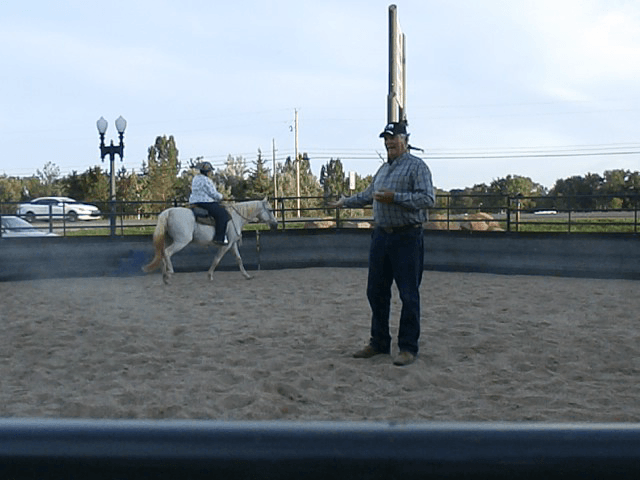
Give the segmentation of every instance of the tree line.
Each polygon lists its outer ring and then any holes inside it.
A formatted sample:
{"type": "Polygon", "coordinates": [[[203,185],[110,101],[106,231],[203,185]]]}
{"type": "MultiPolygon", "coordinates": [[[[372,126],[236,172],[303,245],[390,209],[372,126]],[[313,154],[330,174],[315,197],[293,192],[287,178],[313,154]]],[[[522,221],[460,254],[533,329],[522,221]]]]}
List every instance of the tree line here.
{"type": "Polygon", "coordinates": [[[451,190],[450,192],[438,191],[438,207],[449,207],[461,211],[481,210],[489,212],[503,210],[511,206],[506,202],[519,202],[519,208],[523,210],[581,210],[588,211],[638,208],[640,188],[640,172],[620,169],[605,171],[603,175],[589,173],[584,176],[574,176],[564,179],[558,179],[550,190],[528,177],[512,175],[494,180],[490,185],[478,184],[468,188],[451,190]]]}
{"type": "MultiPolygon", "coordinates": [[[[250,165],[243,156],[228,156],[224,168],[216,169],[212,176],[218,190],[228,199],[236,201],[269,197],[282,199],[280,207],[290,210],[295,209],[298,192],[298,168],[300,182],[301,209],[326,211],[326,200],[349,192],[349,184],[339,159],[332,159],[324,166],[319,180],[312,172],[310,160],[306,154],[301,154],[296,165],[296,160],[288,157],[276,167],[276,182],[274,186],[273,175],[259,149],[256,158],[250,165]]],[[[122,168],[116,172],[116,187],[117,211],[126,215],[141,215],[157,213],[168,206],[186,204],[190,195],[193,176],[199,172],[196,167],[204,158],[190,159],[184,168],[173,136],[159,136],[148,150],[148,155],[139,172],[122,168]]],[[[109,172],[98,166],[81,173],[74,171],[66,176],[61,176],[59,168],[50,161],[32,177],[19,177],[0,176],[0,201],[3,213],[12,213],[17,203],[44,196],[68,196],[78,201],[94,204],[104,211],[109,210],[110,188],[109,172]]],[[[356,175],[356,190],[365,188],[371,182],[371,176],[363,177],[356,175]]]]}
{"type": "MultiPolygon", "coordinates": [[[[437,206],[454,208],[462,211],[479,210],[489,211],[506,209],[507,198],[517,199],[522,197],[520,208],[527,210],[546,209],[569,209],[590,210],[632,208],[636,205],[640,184],[640,173],[622,169],[605,171],[603,175],[591,173],[558,180],[550,191],[528,177],[512,175],[494,180],[490,185],[480,184],[467,188],[448,191],[437,190],[437,206]]],[[[271,170],[259,149],[256,158],[249,165],[243,156],[228,156],[225,166],[215,171],[213,177],[218,189],[227,199],[240,200],[268,197],[281,199],[277,207],[292,211],[296,208],[298,166],[300,179],[301,208],[315,217],[314,211],[330,214],[331,210],[326,208],[326,200],[364,190],[370,183],[373,176],[355,176],[355,189],[351,191],[348,179],[340,159],[331,159],[322,166],[319,179],[313,174],[307,154],[301,154],[297,160],[289,157],[276,166],[276,185],[271,170]]],[[[203,158],[190,159],[184,169],[173,136],[159,136],[148,149],[148,155],[139,172],[122,168],[116,172],[116,195],[119,213],[135,215],[154,214],[170,205],[187,204],[193,176],[198,172],[195,167],[203,158]]],[[[18,178],[0,174],[0,201],[3,213],[11,213],[11,205],[41,196],[67,196],[82,202],[95,204],[104,211],[108,211],[109,197],[109,173],[97,165],[80,174],[74,171],[69,175],[61,177],[59,168],[50,162],[32,176],[18,178]]]]}

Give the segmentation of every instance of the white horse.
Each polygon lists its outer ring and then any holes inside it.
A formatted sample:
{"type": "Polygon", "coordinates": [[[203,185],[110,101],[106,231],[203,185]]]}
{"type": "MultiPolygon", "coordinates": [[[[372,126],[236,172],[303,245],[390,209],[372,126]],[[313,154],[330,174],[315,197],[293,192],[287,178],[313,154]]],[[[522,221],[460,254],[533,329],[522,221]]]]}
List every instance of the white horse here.
{"type": "MultiPolygon", "coordinates": [[[[155,250],[155,255],[151,262],[141,268],[146,272],[150,272],[162,266],[163,280],[167,285],[174,272],[170,257],[192,242],[202,245],[212,244],[216,227],[195,222],[195,215],[191,209],[182,207],[174,207],[165,210],[159,215],[157,225],[153,235],[153,243],[155,250]],[[169,246],[165,247],[167,235],[171,238],[172,242],[169,246]]],[[[218,247],[218,251],[208,272],[209,279],[213,281],[213,273],[222,258],[228,250],[232,249],[241,272],[247,280],[252,278],[245,270],[238,248],[243,226],[248,222],[257,221],[265,223],[273,230],[278,225],[266,197],[262,200],[242,202],[225,205],[230,216],[226,231],[229,243],[218,247]]]]}

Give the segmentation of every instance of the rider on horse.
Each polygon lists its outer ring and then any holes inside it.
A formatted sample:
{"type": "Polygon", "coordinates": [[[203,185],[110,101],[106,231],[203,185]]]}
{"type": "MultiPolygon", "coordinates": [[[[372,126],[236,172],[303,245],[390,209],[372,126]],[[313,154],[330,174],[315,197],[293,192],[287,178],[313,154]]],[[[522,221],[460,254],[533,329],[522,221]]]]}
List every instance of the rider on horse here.
{"type": "Polygon", "coordinates": [[[210,163],[205,161],[199,164],[197,167],[201,173],[194,176],[192,182],[192,190],[189,199],[189,203],[193,204],[205,209],[214,220],[216,225],[214,242],[221,245],[228,245],[228,240],[226,234],[226,229],[229,219],[229,215],[225,208],[218,203],[223,199],[223,195],[217,191],[216,187],[213,181],[209,178],[208,174],[214,170],[210,163]]]}

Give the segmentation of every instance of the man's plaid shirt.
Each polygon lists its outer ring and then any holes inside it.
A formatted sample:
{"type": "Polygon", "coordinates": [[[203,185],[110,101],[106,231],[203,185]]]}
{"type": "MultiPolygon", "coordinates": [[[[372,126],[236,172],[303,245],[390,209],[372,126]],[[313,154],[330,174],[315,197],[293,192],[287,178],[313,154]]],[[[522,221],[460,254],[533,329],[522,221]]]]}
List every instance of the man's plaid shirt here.
{"type": "Polygon", "coordinates": [[[428,220],[428,215],[426,209],[435,205],[435,198],[430,170],[421,159],[409,153],[405,153],[390,163],[384,163],[376,173],[372,182],[367,189],[344,200],[344,207],[355,208],[373,204],[373,215],[376,226],[385,227],[399,227],[408,225],[421,224],[428,220]],[[394,192],[394,203],[383,203],[373,200],[374,191],[390,190],[394,192]]]}

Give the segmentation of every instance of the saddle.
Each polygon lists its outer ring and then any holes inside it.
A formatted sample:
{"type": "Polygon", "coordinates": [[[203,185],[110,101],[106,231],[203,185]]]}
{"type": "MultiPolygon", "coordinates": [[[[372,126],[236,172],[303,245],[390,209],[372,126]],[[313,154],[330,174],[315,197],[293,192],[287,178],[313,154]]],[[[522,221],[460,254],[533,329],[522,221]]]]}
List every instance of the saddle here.
{"type": "Polygon", "coordinates": [[[192,211],[195,217],[196,222],[199,223],[215,227],[215,219],[210,216],[207,210],[203,208],[196,205],[189,205],[189,207],[192,211]]]}

